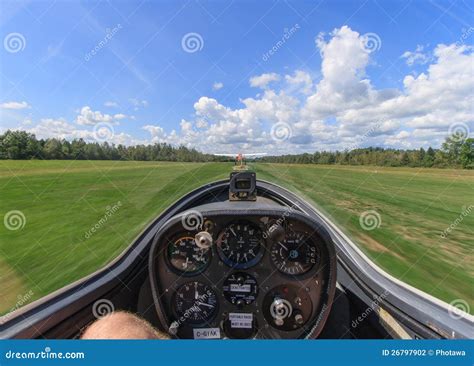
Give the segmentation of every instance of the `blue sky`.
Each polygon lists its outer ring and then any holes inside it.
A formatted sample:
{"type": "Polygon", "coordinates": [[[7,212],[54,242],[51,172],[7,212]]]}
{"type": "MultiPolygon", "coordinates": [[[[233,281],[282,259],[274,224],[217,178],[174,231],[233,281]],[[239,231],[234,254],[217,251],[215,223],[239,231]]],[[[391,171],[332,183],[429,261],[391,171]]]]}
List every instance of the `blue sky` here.
{"type": "Polygon", "coordinates": [[[468,134],[473,128],[473,6],[466,1],[350,1],[104,1],[100,2],[52,1],[5,1],[1,3],[0,28],[3,45],[1,56],[0,129],[24,129],[43,137],[82,138],[128,144],[160,142],[181,143],[211,152],[269,150],[274,152],[329,150],[372,145],[394,147],[438,146],[450,130],[460,130],[468,134]],[[190,37],[189,49],[184,41],[190,37]],[[364,44],[368,39],[376,45],[364,44]]]}

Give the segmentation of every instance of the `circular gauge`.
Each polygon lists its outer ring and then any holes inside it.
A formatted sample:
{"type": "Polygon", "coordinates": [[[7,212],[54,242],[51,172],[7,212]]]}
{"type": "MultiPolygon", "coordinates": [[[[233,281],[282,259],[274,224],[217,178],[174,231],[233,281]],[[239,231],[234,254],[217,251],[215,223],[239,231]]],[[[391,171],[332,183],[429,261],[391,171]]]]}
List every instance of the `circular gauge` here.
{"type": "Polygon", "coordinates": [[[239,269],[245,269],[257,264],[263,255],[263,240],[262,231],[256,226],[247,222],[238,222],[230,225],[220,234],[217,243],[217,249],[222,259],[228,266],[239,269]]]}
{"type": "Polygon", "coordinates": [[[174,298],[174,308],[179,321],[194,324],[201,324],[212,320],[217,310],[217,298],[215,293],[210,286],[198,281],[192,281],[181,286],[176,292],[174,298]]]}
{"type": "Polygon", "coordinates": [[[307,234],[299,232],[288,232],[284,240],[274,243],[271,248],[271,257],[272,261],[279,271],[291,275],[300,275],[310,271],[313,266],[319,261],[319,253],[316,244],[307,234]]]}
{"type": "Polygon", "coordinates": [[[202,249],[196,245],[194,237],[189,236],[183,236],[168,245],[168,258],[170,263],[173,268],[183,273],[190,274],[194,274],[204,270],[210,261],[211,251],[207,249],[202,249]]]}
{"type": "Polygon", "coordinates": [[[227,277],[223,284],[223,292],[226,299],[231,303],[240,307],[242,306],[251,304],[256,299],[258,292],[258,287],[256,279],[250,275],[246,273],[242,272],[236,272],[227,277]]]}
{"type": "Polygon", "coordinates": [[[301,328],[311,317],[313,305],[312,301],[309,295],[302,287],[291,284],[282,284],[268,291],[263,300],[263,314],[269,324],[273,327],[280,330],[289,331],[295,330],[301,328]]]}

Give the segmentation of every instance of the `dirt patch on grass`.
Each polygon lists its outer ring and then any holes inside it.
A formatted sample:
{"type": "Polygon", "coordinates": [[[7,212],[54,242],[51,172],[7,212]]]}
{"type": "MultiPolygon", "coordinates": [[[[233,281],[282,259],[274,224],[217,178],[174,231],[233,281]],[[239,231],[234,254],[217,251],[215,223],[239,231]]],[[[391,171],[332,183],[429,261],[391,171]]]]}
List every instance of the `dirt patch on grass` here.
{"type": "Polygon", "coordinates": [[[472,255],[472,249],[463,247],[460,243],[468,243],[471,238],[469,235],[457,232],[453,234],[451,238],[442,238],[441,236],[442,230],[427,229],[428,226],[433,228],[437,227],[442,228],[443,223],[431,222],[424,227],[420,227],[393,225],[395,231],[399,233],[406,241],[411,242],[424,247],[433,252],[441,258],[446,259],[447,256],[455,263],[458,258],[463,258],[466,256],[472,255]]]}
{"type": "Polygon", "coordinates": [[[21,278],[17,275],[16,271],[12,268],[0,257],[0,284],[1,282],[0,291],[0,315],[5,314],[9,312],[16,307],[19,298],[23,299],[23,295],[28,291],[24,289],[26,288],[21,278]]]}
{"type": "Polygon", "coordinates": [[[367,235],[359,232],[358,237],[358,241],[366,248],[373,251],[381,253],[389,253],[393,256],[401,260],[405,260],[404,259],[400,254],[394,252],[390,249],[386,247],[374,239],[367,235]]]}
{"type": "Polygon", "coordinates": [[[361,212],[361,206],[357,200],[353,198],[353,199],[348,200],[344,200],[338,199],[340,200],[335,200],[335,205],[337,208],[345,210],[346,212],[350,212],[357,216],[358,216],[364,211],[362,210],[361,212]]]}

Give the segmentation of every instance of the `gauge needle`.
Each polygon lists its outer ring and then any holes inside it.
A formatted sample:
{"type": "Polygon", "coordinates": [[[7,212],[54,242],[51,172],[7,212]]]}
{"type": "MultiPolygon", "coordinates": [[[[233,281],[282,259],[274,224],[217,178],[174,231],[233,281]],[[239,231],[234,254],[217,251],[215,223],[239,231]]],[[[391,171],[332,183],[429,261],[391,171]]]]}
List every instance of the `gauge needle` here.
{"type": "Polygon", "coordinates": [[[235,237],[236,235],[236,233],[235,232],[231,227],[230,230],[235,237]]]}
{"type": "Polygon", "coordinates": [[[288,248],[284,245],[281,243],[279,243],[281,247],[288,251],[288,248]]]}
{"type": "Polygon", "coordinates": [[[198,305],[203,305],[210,308],[214,308],[214,306],[206,303],[201,302],[197,302],[198,305]]]}
{"type": "Polygon", "coordinates": [[[199,296],[197,288],[197,284],[195,281],[195,300],[197,300],[199,296]]]}

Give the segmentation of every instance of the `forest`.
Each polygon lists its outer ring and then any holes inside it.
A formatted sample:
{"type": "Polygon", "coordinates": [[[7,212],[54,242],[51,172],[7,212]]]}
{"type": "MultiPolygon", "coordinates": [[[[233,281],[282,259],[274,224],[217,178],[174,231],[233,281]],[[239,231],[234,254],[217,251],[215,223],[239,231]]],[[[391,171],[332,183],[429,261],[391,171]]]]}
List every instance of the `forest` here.
{"type": "MultiPolygon", "coordinates": [[[[154,161],[202,162],[223,161],[230,161],[234,159],[200,152],[196,149],[162,143],[143,145],[128,146],[94,142],[87,142],[82,139],[68,140],[55,138],[45,139],[37,139],[35,135],[25,131],[9,130],[0,136],[0,159],[83,160],[121,160],[154,161]]],[[[354,165],[367,165],[401,167],[425,167],[474,169],[474,138],[460,138],[457,134],[446,138],[440,149],[430,148],[425,148],[407,150],[376,147],[358,148],[348,151],[317,151],[312,153],[266,156],[257,159],[262,162],[296,164],[323,164],[354,165]]]]}

